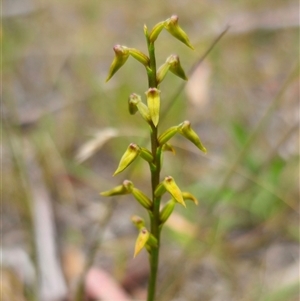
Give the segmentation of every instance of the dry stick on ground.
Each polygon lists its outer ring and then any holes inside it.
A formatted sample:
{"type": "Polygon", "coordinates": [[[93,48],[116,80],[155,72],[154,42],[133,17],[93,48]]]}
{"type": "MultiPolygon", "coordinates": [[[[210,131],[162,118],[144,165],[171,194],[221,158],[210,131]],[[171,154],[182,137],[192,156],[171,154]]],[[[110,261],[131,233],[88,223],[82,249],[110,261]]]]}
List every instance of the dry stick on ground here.
{"type": "Polygon", "coordinates": [[[30,169],[29,175],[29,179],[32,196],[32,209],[35,234],[35,241],[37,253],[37,259],[39,271],[39,278],[40,282],[39,293],[38,295],[40,300],[51,301],[61,300],[67,296],[67,288],[58,258],[57,253],[55,239],[55,229],[53,211],[51,200],[44,182],[41,169],[36,160],[34,155],[26,162],[28,165],[28,169],[30,169]]]}
{"type": "Polygon", "coordinates": [[[37,275],[37,282],[35,285],[33,299],[49,301],[60,300],[66,296],[67,290],[56,252],[54,223],[52,211],[51,200],[43,181],[42,173],[36,159],[32,144],[29,138],[22,138],[19,132],[14,132],[10,130],[9,125],[5,124],[8,136],[8,142],[18,173],[20,177],[21,187],[24,191],[28,217],[27,221],[30,240],[30,244],[37,275]]]}

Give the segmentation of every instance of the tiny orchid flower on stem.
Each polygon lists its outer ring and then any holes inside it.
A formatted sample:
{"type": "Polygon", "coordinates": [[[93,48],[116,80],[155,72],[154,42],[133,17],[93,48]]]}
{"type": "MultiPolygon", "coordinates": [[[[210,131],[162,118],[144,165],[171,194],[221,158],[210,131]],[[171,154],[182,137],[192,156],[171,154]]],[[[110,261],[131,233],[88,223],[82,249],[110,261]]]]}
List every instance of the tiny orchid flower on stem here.
{"type": "Polygon", "coordinates": [[[168,57],[163,65],[159,68],[156,66],[155,43],[163,28],[176,38],[192,49],[193,48],[186,33],[181,28],[178,24],[178,17],[174,15],[167,19],[156,24],[150,32],[144,25],[144,34],[146,38],[148,50],[148,55],[137,49],[119,45],[114,46],[115,56],[109,71],[106,81],[110,80],[113,75],[124,65],[130,55],[131,56],[145,66],[148,79],[148,90],[145,92],[147,100],[143,102],[142,97],[135,93],[130,94],[128,101],[128,108],[130,115],[135,115],[137,111],[147,123],[149,130],[151,147],[149,148],[132,143],[127,148],[121,159],[117,168],[113,175],[119,174],[135,161],[138,156],[139,156],[148,163],[151,175],[151,198],[141,190],[135,187],[131,181],[125,180],[122,184],[100,194],[103,196],[111,196],[132,194],[134,198],[146,211],[149,216],[150,227],[146,227],[146,221],[142,218],[134,215],[131,219],[133,223],[139,231],[134,248],[134,258],[145,248],[149,254],[150,273],[148,285],[148,290],[147,301],[154,301],[156,296],[156,286],[159,262],[160,236],[163,227],[178,203],[186,208],[185,200],[190,200],[196,204],[199,203],[194,195],[188,192],[182,192],[172,176],[168,176],[162,181],[160,180],[163,159],[165,151],[170,151],[175,155],[175,150],[173,146],[169,144],[169,140],[178,133],[185,137],[193,143],[201,150],[206,152],[206,148],[202,144],[199,137],[191,127],[190,122],[186,121],[178,125],[172,126],[161,133],[159,130],[161,99],[161,91],[157,88],[165,78],[167,73],[171,72],[183,80],[188,80],[178,56],[173,54],[168,57]],[[162,199],[167,192],[173,197],[163,206],[161,206],[162,199]]]}

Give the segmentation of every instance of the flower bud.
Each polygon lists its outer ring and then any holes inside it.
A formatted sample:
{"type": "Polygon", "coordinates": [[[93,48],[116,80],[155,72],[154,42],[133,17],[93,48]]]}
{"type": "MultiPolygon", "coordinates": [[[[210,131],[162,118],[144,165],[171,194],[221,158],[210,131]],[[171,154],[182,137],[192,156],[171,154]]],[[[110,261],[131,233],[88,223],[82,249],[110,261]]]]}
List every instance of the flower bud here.
{"type": "Polygon", "coordinates": [[[103,196],[108,196],[123,195],[131,193],[131,192],[133,188],[133,183],[131,181],[127,180],[125,180],[122,185],[117,186],[112,189],[111,190],[100,193],[103,196]]]}
{"type": "Polygon", "coordinates": [[[164,186],[166,189],[172,196],[176,201],[185,207],[186,207],[181,191],[175,182],[173,178],[174,177],[169,176],[165,178],[163,182],[164,186]]]}
{"type": "Polygon", "coordinates": [[[194,144],[202,151],[205,153],[207,152],[206,148],[203,146],[198,136],[191,127],[191,125],[189,121],[184,121],[183,123],[178,126],[179,132],[181,134],[186,138],[192,142],[194,144]]]}
{"type": "Polygon", "coordinates": [[[182,192],[183,199],[186,200],[190,200],[194,202],[196,206],[197,204],[198,206],[198,201],[195,196],[188,192],[182,192]]]}
{"type": "Polygon", "coordinates": [[[150,60],[148,56],[140,51],[134,48],[129,48],[128,51],[129,49],[129,54],[145,66],[146,68],[150,66],[149,65],[150,60]]]}
{"type": "Polygon", "coordinates": [[[114,173],[113,176],[121,172],[131,164],[136,158],[139,154],[140,150],[139,146],[133,143],[131,143],[128,147],[121,159],[119,165],[117,169],[114,173]]]}
{"type": "MultiPolygon", "coordinates": [[[[156,238],[153,234],[150,233],[147,243],[148,246],[156,248],[158,247],[158,242],[156,238]]],[[[150,249],[151,252],[151,248],[150,249]]]]}
{"type": "Polygon", "coordinates": [[[176,75],[184,80],[185,80],[189,79],[187,78],[183,69],[181,66],[179,57],[177,57],[179,56],[174,54],[168,57],[166,62],[168,63],[170,67],[169,70],[176,75]]]}
{"type": "Polygon", "coordinates": [[[146,244],[149,238],[150,234],[148,230],[145,227],[140,230],[140,231],[136,241],[134,253],[134,259],[146,244]]]}
{"type": "Polygon", "coordinates": [[[142,206],[148,210],[151,209],[152,205],[152,203],[151,201],[143,192],[136,188],[133,188],[131,192],[132,194],[135,198],[142,206]]]}
{"type": "Polygon", "coordinates": [[[170,68],[170,63],[169,65],[166,61],[163,65],[161,65],[157,71],[156,77],[157,79],[157,83],[160,84],[162,82],[170,68]]]}
{"type": "Polygon", "coordinates": [[[145,223],[144,219],[143,219],[140,217],[136,215],[135,215],[131,217],[131,220],[133,224],[137,227],[137,229],[141,230],[144,226],[145,228],[145,223]]]}
{"type": "Polygon", "coordinates": [[[160,213],[160,224],[164,224],[170,216],[173,211],[176,204],[176,201],[173,199],[166,203],[166,204],[163,208],[160,213]]]}
{"type": "Polygon", "coordinates": [[[165,21],[163,21],[158,23],[153,27],[153,28],[150,33],[149,38],[149,39],[151,43],[155,42],[155,41],[160,33],[164,27],[165,23],[165,21]]]}
{"type": "Polygon", "coordinates": [[[164,185],[164,182],[162,182],[156,187],[154,195],[157,197],[161,196],[162,195],[166,192],[166,189],[164,185]]]}
{"type": "Polygon", "coordinates": [[[154,88],[149,88],[147,92],[146,90],[147,102],[148,108],[150,113],[151,119],[155,127],[157,126],[159,121],[160,103],[160,92],[158,89],[154,88]]]}
{"type": "Polygon", "coordinates": [[[158,137],[158,141],[159,145],[163,145],[169,141],[178,131],[178,126],[175,126],[171,127],[164,132],[158,137]]]}
{"type": "Polygon", "coordinates": [[[193,46],[190,44],[189,39],[187,35],[181,28],[178,24],[178,16],[174,15],[170,18],[166,20],[164,25],[166,30],[172,35],[179,40],[189,47],[194,50],[193,46]]]}
{"type": "Polygon", "coordinates": [[[147,26],[146,25],[145,23],[143,29],[144,30],[144,34],[148,41],[148,39],[149,35],[147,26]]]}
{"type": "Polygon", "coordinates": [[[151,152],[147,149],[143,147],[141,147],[140,150],[140,156],[145,160],[150,163],[154,162],[153,161],[153,156],[151,152]]]}
{"type": "Polygon", "coordinates": [[[110,67],[109,73],[107,78],[106,81],[106,82],[123,66],[127,60],[129,56],[129,50],[127,47],[119,45],[115,45],[113,48],[115,55],[114,59],[110,67]]]}

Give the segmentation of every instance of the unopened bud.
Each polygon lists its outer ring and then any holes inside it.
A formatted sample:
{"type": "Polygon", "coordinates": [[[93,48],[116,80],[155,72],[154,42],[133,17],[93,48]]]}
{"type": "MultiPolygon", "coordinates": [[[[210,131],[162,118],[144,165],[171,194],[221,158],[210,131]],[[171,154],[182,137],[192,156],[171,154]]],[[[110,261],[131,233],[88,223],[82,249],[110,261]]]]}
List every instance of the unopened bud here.
{"type": "Polygon", "coordinates": [[[176,204],[176,201],[173,199],[166,203],[166,204],[163,208],[160,213],[160,224],[164,224],[170,216],[172,213],[176,204]]]}
{"type": "Polygon", "coordinates": [[[154,162],[153,161],[153,156],[151,152],[147,149],[143,147],[141,147],[140,150],[140,156],[145,160],[150,163],[154,162]]]}
{"type": "Polygon", "coordinates": [[[132,194],[135,198],[142,206],[148,210],[151,209],[152,205],[152,203],[151,201],[143,192],[136,188],[133,188],[131,192],[132,194]]]}
{"type": "Polygon", "coordinates": [[[175,126],[171,127],[165,131],[158,137],[158,141],[159,145],[163,145],[169,141],[178,131],[178,126],[175,126]]]}
{"type": "Polygon", "coordinates": [[[150,60],[148,56],[140,51],[134,48],[129,48],[128,51],[129,49],[129,54],[134,58],[144,65],[146,68],[150,66],[149,65],[150,60]]]}
{"type": "Polygon", "coordinates": [[[157,38],[160,33],[164,27],[165,23],[165,21],[164,21],[157,23],[153,28],[150,33],[149,38],[150,42],[153,43],[157,38]]]}
{"type": "Polygon", "coordinates": [[[162,195],[166,192],[166,189],[164,185],[164,182],[162,182],[156,187],[154,195],[157,197],[161,196],[162,195]]]}
{"type": "Polygon", "coordinates": [[[143,28],[145,37],[148,39],[149,35],[147,26],[146,25],[145,23],[143,28]]]}
{"type": "Polygon", "coordinates": [[[151,248],[157,248],[158,246],[158,242],[154,235],[150,233],[147,243],[147,244],[150,248],[150,252],[151,252],[151,248]]]}
{"type": "Polygon", "coordinates": [[[160,84],[162,82],[170,68],[170,63],[169,65],[166,61],[163,65],[161,65],[157,71],[156,77],[157,79],[157,83],[160,84]]]}

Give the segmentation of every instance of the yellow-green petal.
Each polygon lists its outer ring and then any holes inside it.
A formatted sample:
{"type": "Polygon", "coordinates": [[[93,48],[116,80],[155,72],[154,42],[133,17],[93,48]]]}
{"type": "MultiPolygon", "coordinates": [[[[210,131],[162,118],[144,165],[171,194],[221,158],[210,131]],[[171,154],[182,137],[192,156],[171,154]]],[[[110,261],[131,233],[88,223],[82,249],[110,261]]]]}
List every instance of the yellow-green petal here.
{"type": "Polygon", "coordinates": [[[182,192],[183,199],[186,200],[190,200],[194,202],[196,206],[197,204],[198,206],[198,201],[196,197],[190,193],[188,192],[182,192]]]}
{"type": "Polygon", "coordinates": [[[164,186],[166,189],[172,196],[176,201],[185,207],[186,207],[186,205],[183,198],[181,190],[180,190],[172,176],[169,176],[165,178],[163,182],[164,186]]]}
{"type": "Polygon", "coordinates": [[[131,143],[123,155],[120,161],[119,165],[117,169],[114,173],[113,176],[121,172],[131,164],[136,158],[139,154],[140,150],[139,146],[133,143],[131,143]]]}
{"type": "Polygon", "coordinates": [[[135,258],[145,246],[148,240],[150,235],[149,231],[145,228],[142,228],[140,231],[135,244],[134,257],[135,258]]]}
{"type": "Polygon", "coordinates": [[[160,92],[158,89],[154,88],[149,88],[146,92],[147,99],[147,103],[151,119],[155,127],[157,126],[159,121],[160,105],[160,92]]]}

